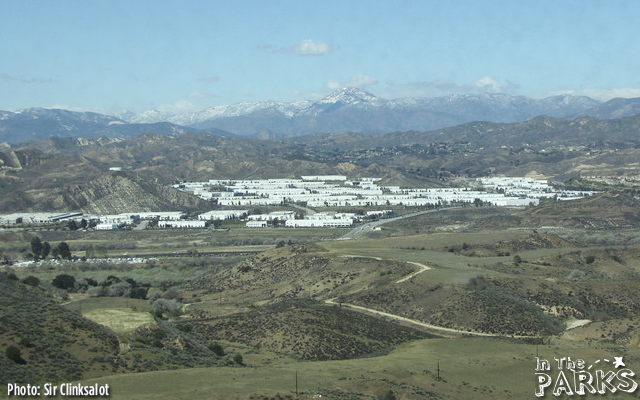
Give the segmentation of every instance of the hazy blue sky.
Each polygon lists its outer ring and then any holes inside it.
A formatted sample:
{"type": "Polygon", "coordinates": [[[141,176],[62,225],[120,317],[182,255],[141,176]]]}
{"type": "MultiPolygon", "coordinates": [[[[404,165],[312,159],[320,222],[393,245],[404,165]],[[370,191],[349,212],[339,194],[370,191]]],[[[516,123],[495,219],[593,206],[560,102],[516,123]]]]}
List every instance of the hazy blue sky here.
{"type": "Polygon", "coordinates": [[[537,98],[567,92],[605,100],[615,97],[640,97],[640,1],[590,0],[508,0],[328,1],[236,1],[4,0],[0,17],[0,109],[9,110],[32,107],[54,107],[112,112],[125,109],[140,111],[153,108],[166,111],[194,111],[217,105],[266,100],[287,101],[319,98],[342,86],[359,86],[381,97],[438,96],[454,93],[503,92],[537,98]]]}

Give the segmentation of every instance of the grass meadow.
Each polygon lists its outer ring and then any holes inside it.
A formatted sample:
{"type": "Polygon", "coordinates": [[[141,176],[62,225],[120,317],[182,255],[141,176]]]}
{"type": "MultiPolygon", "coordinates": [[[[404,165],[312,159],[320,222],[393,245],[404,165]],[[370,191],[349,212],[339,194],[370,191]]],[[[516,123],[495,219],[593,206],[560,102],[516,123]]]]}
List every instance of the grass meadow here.
{"type": "MultiPolygon", "coordinates": [[[[640,353],[639,348],[627,349],[604,346],[588,346],[583,343],[555,338],[550,345],[534,345],[518,343],[502,339],[479,338],[421,340],[401,345],[388,355],[373,358],[339,361],[305,362],[289,361],[279,365],[252,367],[252,361],[259,361],[262,356],[259,352],[244,357],[248,367],[242,368],[221,367],[212,369],[192,369],[111,376],[84,382],[88,384],[109,384],[113,391],[112,399],[248,399],[256,392],[268,397],[294,395],[297,373],[300,398],[320,398],[315,396],[337,390],[344,392],[357,391],[381,398],[389,390],[393,390],[400,398],[419,399],[422,392],[435,392],[456,398],[475,399],[497,399],[534,398],[536,354],[542,359],[551,360],[562,357],[580,358],[589,363],[623,352],[628,359],[638,360],[640,353]],[[441,380],[437,380],[438,365],[441,380]]],[[[619,392],[613,396],[598,396],[605,398],[637,398],[619,392]]]]}

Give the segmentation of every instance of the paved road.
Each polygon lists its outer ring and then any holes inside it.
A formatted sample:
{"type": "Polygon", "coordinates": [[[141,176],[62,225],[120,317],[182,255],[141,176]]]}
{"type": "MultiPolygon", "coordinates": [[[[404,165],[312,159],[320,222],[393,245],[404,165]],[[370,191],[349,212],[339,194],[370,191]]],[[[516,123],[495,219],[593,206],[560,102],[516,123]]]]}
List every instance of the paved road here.
{"type": "Polygon", "coordinates": [[[142,230],[146,229],[146,228],[150,221],[148,220],[141,220],[139,224],[135,227],[134,226],[133,230],[142,230]]]}
{"type": "Polygon", "coordinates": [[[298,205],[290,203],[288,205],[292,207],[296,208],[304,212],[305,212],[306,215],[312,215],[316,214],[316,211],[307,207],[305,207],[298,205]]]}
{"type": "Polygon", "coordinates": [[[339,239],[342,240],[356,239],[367,233],[372,231],[375,228],[381,225],[400,220],[415,217],[420,215],[459,208],[462,207],[448,207],[446,208],[442,208],[424,211],[417,212],[400,216],[366,223],[362,225],[358,226],[347,233],[339,239]]]}

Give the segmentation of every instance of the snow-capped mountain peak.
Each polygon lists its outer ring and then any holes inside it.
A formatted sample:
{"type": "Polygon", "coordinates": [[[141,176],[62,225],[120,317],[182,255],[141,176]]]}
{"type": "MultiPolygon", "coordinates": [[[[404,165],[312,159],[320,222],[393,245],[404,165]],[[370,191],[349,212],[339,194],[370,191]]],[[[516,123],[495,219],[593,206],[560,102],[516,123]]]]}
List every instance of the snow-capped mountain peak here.
{"type": "Polygon", "coordinates": [[[321,104],[339,104],[337,103],[346,104],[355,104],[363,102],[369,102],[377,100],[378,98],[365,90],[359,88],[351,87],[345,87],[337,90],[317,102],[321,104]]]}
{"type": "Polygon", "coordinates": [[[443,97],[425,98],[420,97],[389,99],[378,97],[360,88],[346,87],[337,90],[322,99],[293,102],[266,101],[248,102],[210,107],[198,112],[163,116],[162,112],[153,111],[125,118],[130,122],[149,122],[167,121],[175,124],[202,129],[217,128],[242,136],[254,137],[267,131],[277,137],[297,136],[318,132],[332,132],[341,131],[379,133],[406,130],[432,130],[472,121],[519,122],[540,115],[548,115],[552,117],[568,117],[580,114],[600,103],[590,98],[573,96],[536,99],[499,93],[483,94],[457,94],[443,97]]]}

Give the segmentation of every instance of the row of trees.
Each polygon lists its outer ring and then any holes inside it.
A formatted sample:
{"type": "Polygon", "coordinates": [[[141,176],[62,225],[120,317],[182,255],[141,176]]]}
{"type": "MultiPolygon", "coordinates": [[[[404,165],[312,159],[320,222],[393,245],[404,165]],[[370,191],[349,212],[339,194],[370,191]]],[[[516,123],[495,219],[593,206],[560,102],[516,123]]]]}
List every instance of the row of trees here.
{"type": "Polygon", "coordinates": [[[71,259],[71,251],[69,246],[65,241],[60,242],[56,247],[52,247],[48,241],[42,242],[38,236],[34,236],[31,241],[31,253],[34,261],[37,261],[41,259],[45,259],[49,256],[55,259],[71,259]]]}

